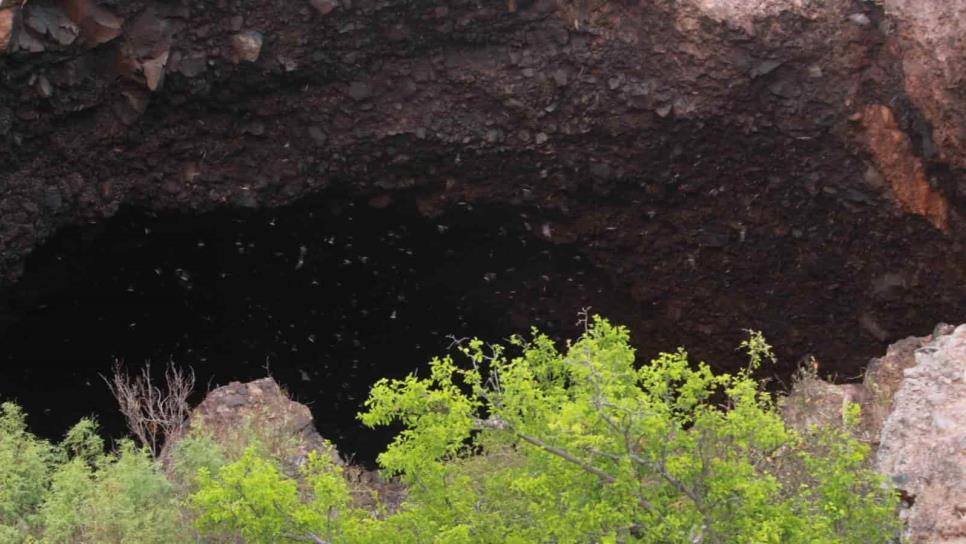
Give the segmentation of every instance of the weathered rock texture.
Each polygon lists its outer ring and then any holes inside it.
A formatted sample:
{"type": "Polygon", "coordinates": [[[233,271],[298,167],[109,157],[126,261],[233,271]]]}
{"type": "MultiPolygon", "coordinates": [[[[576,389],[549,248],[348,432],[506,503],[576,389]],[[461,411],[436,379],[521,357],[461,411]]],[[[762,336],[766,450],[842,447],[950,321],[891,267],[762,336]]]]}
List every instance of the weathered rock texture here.
{"type": "Polygon", "coordinates": [[[894,397],[892,411],[885,420],[877,460],[879,470],[890,477],[914,502],[904,515],[908,534],[911,543],[958,544],[966,543],[966,325],[962,325],[949,334],[940,336],[915,352],[915,366],[904,369],[902,382],[894,397]]]}
{"type": "Polygon", "coordinates": [[[944,319],[965,319],[966,259],[959,192],[958,101],[950,85],[963,65],[954,38],[960,18],[945,0],[875,3],[856,0],[805,1],[659,0],[616,2],[585,0],[430,1],[420,0],[260,0],[249,2],[30,0],[1,11],[10,25],[0,73],[0,274],[8,284],[20,275],[26,254],[60,227],[110,217],[122,205],[192,210],[276,206],[315,193],[361,199],[382,206],[413,202],[424,215],[443,214],[457,204],[494,203],[517,208],[536,236],[576,246],[609,274],[622,297],[638,307],[633,334],[655,350],[686,342],[715,357],[730,357],[742,326],[762,328],[789,357],[809,352],[842,362],[837,370],[851,376],[884,342],[944,319]],[[939,48],[924,39],[938,24],[948,38],[939,48]],[[916,58],[928,69],[912,70],[916,58]]]}
{"type": "Polygon", "coordinates": [[[912,543],[966,543],[966,324],[955,328],[940,324],[931,336],[907,338],[892,345],[884,357],[873,360],[861,384],[835,385],[808,377],[798,383],[784,403],[784,415],[789,423],[800,429],[812,424],[840,424],[846,402],[860,403],[862,410],[861,437],[877,448],[876,468],[891,479],[903,493],[907,504],[903,512],[907,535],[912,543]]]}
{"type": "Polygon", "coordinates": [[[309,407],[290,399],[273,379],[266,378],[246,383],[234,382],[212,390],[192,412],[190,426],[194,431],[207,434],[228,450],[243,450],[253,438],[258,440],[261,446],[290,463],[289,468],[294,472],[311,451],[329,454],[339,461],[339,456],[332,444],[320,436],[313,424],[313,419],[309,407]]]}
{"type": "MultiPolygon", "coordinates": [[[[407,492],[397,479],[383,479],[376,471],[346,464],[334,446],[317,432],[309,408],[305,405],[291,400],[271,377],[244,383],[234,382],[210,391],[199,405],[193,410],[190,423],[192,432],[206,434],[215,440],[233,459],[256,440],[261,450],[283,462],[283,467],[292,477],[297,477],[299,468],[305,461],[310,452],[332,456],[336,463],[344,465],[345,474],[354,490],[353,499],[357,506],[375,509],[378,503],[392,509],[399,506],[407,492]]],[[[166,449],[170,449],[171,444],[166,444],[166,449]]]]}
{"type": "Polygon", "coordinates": [[[883,0],[886,11],[897,20],[896,31],[901,58],[904,89],[932,127],[922,135],[928,139],[924,150],[929,154],[937,153],[959,171],[966,166],[966,106],[963,101],[962,79],[966,76],[966,41],[966,1],[960,0],[926,1],[916,0],[883,0]]]}
{"type": "Polygon", "coordinates": [[[932,335],[921,337],[910,337],[900,340],[889,346],[886,355],[870,360],[861,383],[836,384],[820,379],[814,369],[804,368],[797,377],[790,393],[782,400],[784,420],[802,431],[813,425],[839,425],[843,422],[844,408],[850,403],[861,404],[861,423],[857,430],[861,439],[874,446],[878,446],[884,422],[892,411],[894,397],[901,384],[904,370],[915,365],[914,353],[937,336],[949,331],[947,326],[941,324],[932,335]]]}

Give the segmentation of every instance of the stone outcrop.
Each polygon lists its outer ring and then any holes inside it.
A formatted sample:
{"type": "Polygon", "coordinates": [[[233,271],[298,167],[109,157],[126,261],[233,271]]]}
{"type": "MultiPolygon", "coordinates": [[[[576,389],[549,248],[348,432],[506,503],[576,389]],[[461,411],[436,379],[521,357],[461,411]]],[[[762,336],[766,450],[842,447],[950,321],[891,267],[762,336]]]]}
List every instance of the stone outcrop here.
{"type": "Polygon", "coordinates": [[[236,456],[256,439],[263,451],[282,461],[284,470],[292,477],[298,477],[298,470],[310,452],[331,456],[336,463],[343,465],[345,475],[357,493],[353,493],[353,499],[358,507],[375,509],[379,505],[393,509],[399,506],[407,493],[397,479],[384,479],[375,471],[346,463],[334,446],[317,432],[309,408],[303,404],[291,400],[271,377],[248,382],[233,382],[210,391],[205,398],[192,412],[190,424],[191,432],[207,434],[223,447],[230,457],[236,456]]]}
{"type": "Polygon", "coordinates": [[[862,120],[866,130],[867,143],[876,166],[889,184],[893,195],[897,202],[903,209],[927,218],[936,228],[946,230],[949,219],[949,207],[945,197],[929,184],[923,162],[914,152],[913,146],[908,136],[898,128],[893,112],[886,106],[875,104],[866,107],[862,114],[862,120]]]}
{"type": "Polygon", "coordinates": [[[846,402],[858,402],[863,409],[859,436],[877,448],[876,463],[878,470],[890,478],[903,493],[905,504],[902,514],[910,543],[959,544],[966,542],[966,324],[955,328],[940,324],[931,336],[907,338],[892,345],[885,356],[871,362],[862,384],[835,385],[809,377],[799,382],[784,403],[786,421],[799,428],[814,424],[840,423],[846,402]]]}
{"type": "Polygon", "coordinates": [[[915,366],[903,370],[903,378],[892,402],[892,410],[884,422],[877,457],[877,468],[892,479],[912,504],[903,514],[910,542],[914,544],[961,544],[966,542],[966,325],[962,325],[915,351],[915,366]]]}
{"type": "Polygon", "coordinates": [[[966,73],[966,44],[963,37],[966,30],[966,0],[925,1],[919,0],[882,0],[886,12],[894,17],[902,65],[903,86],[906,93],[919,109],[932,128],[924,131],[929,140],[925,144],[926,154],[938,154],[961,172],[966,168],[966,107],[963,103],[961,85],[966,73]]]}
{"type": "Polygon", "coordinates": [[[194,431],[209,434],[214,440],[230,450],[244,449],[253,437],[272,453],[288,462],[291,471],[301,464],[311,451],[332,455],[337,462],[342,462],[335,448],[316,431],[311,413],[308,407],[289,398],[271,377],[245,383],[235,382],[212,390],[192,412],[190,426],[194,431]]]}

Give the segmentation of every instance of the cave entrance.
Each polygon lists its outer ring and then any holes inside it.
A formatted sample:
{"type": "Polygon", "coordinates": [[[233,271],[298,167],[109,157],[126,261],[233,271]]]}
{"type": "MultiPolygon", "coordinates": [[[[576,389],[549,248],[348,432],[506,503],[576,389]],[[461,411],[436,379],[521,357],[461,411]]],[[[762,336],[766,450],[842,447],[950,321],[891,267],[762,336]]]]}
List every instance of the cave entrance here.
{"type": "Polygon", "coordinates": [[[149,361],[159,371],[169,360],[195,369],[200,388],[261,377],[269,371],[294,398],[311,406],[320,433],[335,442],[344,453],[370,462],[388,437],[362,431],[354,418],[372,383],[381,376],[402,376],[423,366],[432,356],[445,353],[455,337],[477,336],[496,341],[535,325],[552,334],[573,335],[577,310],[593,303],[597,310],[608,290],[606,281],[576,250],[539,241],[521,210],[459,206],[434,219],[418,215],[415,205],[397,204],[381,209],[349,200],[326,198],[278,209],[213,212],[195,215],[127,209],[101,224],[65,229],[30,256],[22,280],[0,299],[0,342],[5,373],[0,398],[17,400],[27,409],[33,431],[55,439],[80,417],[94,414],[110,435],[124,434],[123,421],[102,378],[119,358],[130,371],[149,361]]]}

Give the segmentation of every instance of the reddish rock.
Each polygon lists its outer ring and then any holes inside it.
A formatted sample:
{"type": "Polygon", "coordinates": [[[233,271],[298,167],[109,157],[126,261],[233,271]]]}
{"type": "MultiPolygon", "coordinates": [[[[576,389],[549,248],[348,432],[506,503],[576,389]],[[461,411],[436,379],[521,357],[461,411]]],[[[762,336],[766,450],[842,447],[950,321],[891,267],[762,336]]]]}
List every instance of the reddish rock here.
{"type": "Polygon", "coordinates": [[[336,0],[310,0],[310,4],[315,8],[320,15],[325,16],[329,14],[336,9],[339,5],[336,0]]]}
{"type": "Polygon", "coordinates": [[[64,9],[71,20],[79,27],[82,39],[89,48],[108,42],[119,36],[122,31],[123,20],[104,7],[99,6],[94,0],[70,0],[63,3],[64,9]]]}
{"type": "Polygon", "coordinates": [[[833,385],[806,373],[783,403],[783,417],[794,428],[803,429],[812,424],[838,424],[848,403],[859,403],[863,412],[858,437],[877,448],[875,466],[899,488],[909,501],[902,514],[910,544],[961,544],[966,541],[966,457],[966,324],[955,329],[941,324],[931,336],[906,338],[890,346],[886,355],[872,361],[861,384],[833,385]]]}
{"type": "Polygon", "coordinates": [[[893,19],[901,55],[904,90],[926,117],[932,127],[931,136],[944,159],[960,168],[966,168],[966,106],[961,97],[961,86],[966,74],[966,45],[963,41],[963,34],[966,27],[966,0],[883,0],[884,9],[893,19]]]}
{"type": "Polygon", "coordinates": [[[865,107],[861,118],[864,124],[868,146],[878,167],[890,185],[894,198],[903,209],[927,218],[936,228],[944,230],[948,227],[949,217],[949,207],[944,196],[936,191],[927,181],[924,166],[920,158],[914,154],[912,143],[907,135],[899,129],[891,109],[883,105],[873,104],[865,107]]]}
{"type": "MultiPolygon", "coordinates": [[[[272,378],[264,378],[246,383],[234,382],[210,391],[202,402],[192,412],[190,423],[191,432],[208,434],[232,457],[237,456],[254,440],[270,455],[281,461],[286,472],[293,477],[297,477],[299,469],[311,451],[332,456],[333,460],[344,467],[344,475],[353,487],[365,491],[354,495],[355,506],[376,510],[377,504],[395,510],[401,503],[407,492],[397,479],[384,479],[376,472],[345,463],[334,446],[316,431],[311,413],[307,406],[291,400],[272,378]]],[[[171,444],[166,444],[165,449],[170,449],[171,444]]]]}
{"type": "Polygon", "coordinates": [[[10,42],[13,27],[13,23],[16,12],[16,8],[0,9],[0,54],[2,54],[7,48],[10,42]]]}

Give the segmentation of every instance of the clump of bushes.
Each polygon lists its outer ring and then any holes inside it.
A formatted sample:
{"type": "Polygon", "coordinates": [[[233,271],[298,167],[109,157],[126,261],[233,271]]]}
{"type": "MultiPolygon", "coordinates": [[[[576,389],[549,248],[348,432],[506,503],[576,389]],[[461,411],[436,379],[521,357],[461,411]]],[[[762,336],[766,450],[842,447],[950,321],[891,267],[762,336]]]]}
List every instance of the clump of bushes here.
{"type": "Polygon", "coordinates": [[[165,469],[144,450],[124,441],[114,453],[106,453],[90,421],[83,421],[57,446],[35,438],[24,429],[22,412],[6,403],[0,417],[0,542],[184,542],[445,543],[810,543],[887,543],[898,538],[897,495],[868,465],[869,449],[849,433],[857,414],[853,409],[842,425],[797,433],[783,423],[771,395],[763,391],[753,374],[774,357],[761,335],[753,333],[742,345],[749,357],[748,368],[732,374],[715,373],[705,364],[691,364],[684,351],[665,354],[638,368],[626,329],[596,317],[588,319],[583,335],[560,350],[548,337],[535,331],[530,339],[514,338],[506,348],[473,340],[460,347],[465,365],[446,357],[433,360],[426,376],[376,382],[359,419],[369,427],[401,423],[403,430],[377,460],[385,473],[399,477],[408,490],[402,504],[372,508],[358,498],[362,490],[348,482],[341,467],[328,455],[310,456],[296,474],[286,474],[282,462],[255,442],[231,455],[197,431],[177,444],[165,469]]]}
{"type": "Polygon", "coordinates": [[[108,453],[93,421],[86,418],[72,428],[61,443],[56,445],[36,437],[26,431],[25,416],[21,409],[12,403],[4,403],[0,408],[0,543],[11,544],[26,542],[62,543],[168,543],[179,541],[182,511],[170,483],[155,461],[146,450],[138,448],[129,440],[121,441],[115,451],[108,453]]]}

